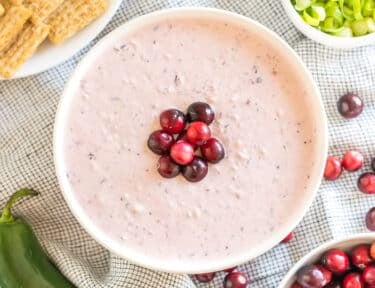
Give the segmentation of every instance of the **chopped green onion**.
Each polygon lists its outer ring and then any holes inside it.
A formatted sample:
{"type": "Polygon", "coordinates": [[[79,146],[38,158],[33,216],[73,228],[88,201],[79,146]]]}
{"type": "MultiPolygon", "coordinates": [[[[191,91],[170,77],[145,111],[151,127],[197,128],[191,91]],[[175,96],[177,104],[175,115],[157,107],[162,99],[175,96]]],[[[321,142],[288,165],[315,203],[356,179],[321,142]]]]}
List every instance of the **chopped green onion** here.
{"type": "Polygon", "coordinates": [[[341,27],[341,28],[337,30],[338,31],[332,33],[332,35],[343,37],[353,37],[353,34],[351,28],[347,27],[341,27]]]}
{"type": "Polygon", "coordinates": [[[316,26],[315,27],[319,26],[320,22],[320,20],[311,15],[307,12],[308,10],[309,9],[305,9],[303,12],[302,16],[305,22],[312,26],[316,26]]]}
{"type": "Polygon", "coordinates": [[[302,11],[309,7],[311,5],[311,1],[309,0],[296,0],[296,2],[295,6],[294,6],[297,11],[302,11]]]}
{"type": "Polygon", "coordinates": [[[372,18],[368,17],[366,18],[365,18],[368,29],[368,30],[370,33],[374,33],[375,31],[375,22],[372,18]]]}
{"type": "Polygon", "coordinates": [[[367,34],[369,31],[368,26],[366,20],[362,19],[360,20],[352,21],[351,26],[354,36],[361,36],[367,34]]]}

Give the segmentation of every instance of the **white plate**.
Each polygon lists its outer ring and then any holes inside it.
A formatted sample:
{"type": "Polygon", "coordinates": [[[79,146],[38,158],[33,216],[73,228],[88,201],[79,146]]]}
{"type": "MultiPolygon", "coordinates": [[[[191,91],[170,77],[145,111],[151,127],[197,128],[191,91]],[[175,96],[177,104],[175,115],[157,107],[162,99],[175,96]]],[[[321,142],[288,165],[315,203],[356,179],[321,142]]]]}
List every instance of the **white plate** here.
{"type": "Polygon", "coordinates": [[[108,8],[104,14],[73,37],[59,46],[55,46],[47,40],[40,46],[38,50],[20,69],[11,79],[26,77],[35,74],[42,72],[55,66],[67,60],[84,47],[100,33],[111,19],[123,0],[108,0],[108,8]]]}

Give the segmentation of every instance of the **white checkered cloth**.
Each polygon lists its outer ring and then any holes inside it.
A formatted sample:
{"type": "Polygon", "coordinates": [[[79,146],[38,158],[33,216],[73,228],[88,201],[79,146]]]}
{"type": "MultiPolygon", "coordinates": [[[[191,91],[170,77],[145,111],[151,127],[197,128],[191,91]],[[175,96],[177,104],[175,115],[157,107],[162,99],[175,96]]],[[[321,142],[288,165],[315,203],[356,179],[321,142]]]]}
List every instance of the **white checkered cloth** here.
{"type": "MultiPolygon", "coordinates": [[[[102,287],[154,288],[173,287],[222,287],[223,273],[219,273],[213,282],[206,284],[201,284],[185,275],[179,276],[159,273],[135,266],[122,259],[112,256],[85,233],[70,212],[61,195],[55,176],[52,153],[52,133],[56,107],[66,81],[79,60],[84,56],[88,47],[73,58],[61,65],[42,74],[19,80],[0,82],[0,204],[3,204],[10,194],[19,187],[26,186],[34,188],[41,192],[41,196],[18,205],[16,211],[29,221],[50,257],[67,277],[79,287],[85,288],[102,287]]],[[[198,5],[215,7],[230,10],[257,20],[278,33],[294,48],[307,64],[320,87],[329,121],[330,153],[339,157],[348,149],[357,149],[365,155],[366,165],[361,171],[369,170],[369,158],[375,154],[375,46],[348,51],[340,51],[328,49],[305,38],[296,30],[286,16],[279,2],[275,0],[219,0],[183,1],[173,0],[145,1],[126,0],[112,21],[94,42],[129,19],[161,8],[198,5]],[[345,120],[337,113],[336,102],[339,96],[349,91],[356,92],[364,98],[365,108],[361,116],[352,120],[345,120]]],[[[252,281],[251,287],[276,287],[287,270],[303,255],[326,240],[355,232],[365,232],[364,215],[375,202],[375,196],[367,196],[359,192],[356,187],[357,173],[345,173],[337,182],[323,182],[317,197],[309,212],[295,231],[295,237],[289,244],[279,245],[264,255],[239,267],[239,270],[247,273],[252,281]]]]}

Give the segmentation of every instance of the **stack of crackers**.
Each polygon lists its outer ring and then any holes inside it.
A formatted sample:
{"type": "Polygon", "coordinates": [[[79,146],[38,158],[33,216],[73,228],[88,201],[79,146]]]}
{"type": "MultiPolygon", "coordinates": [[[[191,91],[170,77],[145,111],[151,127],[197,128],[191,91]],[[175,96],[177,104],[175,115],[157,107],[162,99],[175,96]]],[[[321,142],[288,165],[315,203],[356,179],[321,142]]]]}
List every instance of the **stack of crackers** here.
{"type": "Polygon", "coordinates": [[[0,76],[6,78],[10,78],[28,58],[32,56],[42,42],[47,38],[55,45],[59,45],[72,36],[102,14],[103,14],[107,7],[107,0],[0,0],[0,76]]]}

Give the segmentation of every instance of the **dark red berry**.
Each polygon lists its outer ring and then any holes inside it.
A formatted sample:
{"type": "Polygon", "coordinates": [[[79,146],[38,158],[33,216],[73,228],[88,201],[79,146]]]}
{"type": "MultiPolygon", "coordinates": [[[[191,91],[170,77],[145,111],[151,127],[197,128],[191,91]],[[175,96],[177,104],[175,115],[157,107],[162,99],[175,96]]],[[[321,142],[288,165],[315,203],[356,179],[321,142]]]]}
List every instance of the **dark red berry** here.
{"type": "Polygon", "coordinates": [[[373,157],[371,161],[371,167],[374,172],[375,172],[375,157],[373,157]]]}
{"type": "Polygon", "coordinates": [[[173,136],[161,130],[156,130],[158,131],[155,131],[149,136],[147,144],[150,150],[157,154],[162,155],[168,152],[174,142],[173,136]]]}
{"type": "Polygon", "coordinates": [[[343,284],[343,288],[364,288],[364,282],[362,277],[360,273],[355,272],[351,272],[344,277],[343,284]]]}
{"type": "Polygon", "coordinates": [[[213,121],[215,116],[214,111],[210,105],[206,103],[202,102],[196,102],[191,104],[188,108],[187,115],[189,123],[190,122],[197,121],[201,121],[207,124],[208,126],[213,121]]]}
{"type": "Polygon", "coordinates": [[[375,207],[373,207],[366,213],[365,224],[366,222],[366,227],[371,231],[375,231],[375,207]]]}
{"type": "Polygon", "coordinates": [[[360,269],[363,269],[369,265],[372,261],[372,260],[370,256],[370,245],[366,244],[362,244],[355,246],[351,253],[350,258],[352,262],[353,265],[360,269]]]}
{"type": "Polygon", "coordinates": [[[326,273],[318,265],[310,265],[304,267],[298,271],[297,276],[297,281],[302,287],[307,288],[321,288],[328,284],[331,280],[328,281],[326,273]]]}
{"type": "Polygon", "coordinates": [[[364,282],[369,285],[375,285],[375,266],[372,265],[367,267],[363,270],[362,275],[364,282]]]}
{"type": "Polygon", "coordinates": [[[324,279],[326,283],[330,283],[332,279],[332,274],[333,276],[332,272],[327,269],[323,266],[321,265],[317,265],[317,267],[322,271],[324,278],[324,279]]]}
{"type": "Polygon", "coordinates": [[[330,249],[323,254],[322,259],[322,263],[326,269],[327,268],[330,271],[336,274],[341,274],[347,271],[348,271],[350,264],[349,258],[345,252],[339,249],[330,249]]]}
{"type": "Polygon", "coordinates": [[[371,243],[370,252],[370,256],[374,261],[375,259],[375,243],[373,243],[372,245],[371,243]]]}
{"type": "Polygon", "coordinates": [[[327,156],[326,164],[324,172],[324,178],[327,180],[336,180],[340,176],[342,172],[342,168],[341,161],[335,157],[331,156],[329,156],[328,158],[327,156]]]}
{"type": "Polygon", "coordinates": [[[247,288],[249,283],[249,281],[247,277],[244,273],[238,272],[232,272],[228,274],[227,274],[224,279],[224,288],[247,288]]]}
{"type": "Polygon", "coordinates": [[[280,242],[283,243],[287,243],[292,240],[293,236],[294,238],[294,234],[295,233],[291,232],[280,242]]]}
{"type": "Polygon", "coordinates": [[[180,111],[176,109],[168,109],[161,113],[160,118],[160,124],[164,131],[165,131],[171,134],[175,134],[179,133],[184,129],[185,123],[185,115],[180,111]]]}
{"type": "Polygon", "coordinates": [[[198,281],[205,283],[209,282],[213,280],[215,276],[215,272],[211,272],[213,273],[206,273],[200,274],[196,274],[195,277],[198,281]]]}
{"type": "Polygon", "coordinates": [[[363,109],[363,102],[361,98],[357,95],[353,93],[348,93],[340,97],[340,98],[337,103],[337,107],[339,112],[343,117],[348,118],[352,118],[356,117],[362,113],[363,109]]]}
{"type": "Polygon", "coordinates": [[[180,173],[180,166],[174,162],[170,156],[168,155],[164,155],[159,158],[157,166],[157,169],[160,175],[166,178],[172,178],[176,176],[180,173]]]}
{"type": "Polygon", "coordinates": [[[343,155],[342,165],[344,169],[351,172],[359,170],[363,165],[364,161],[364,157],[363,156],[360,152],[356,151],[348,151],[343,155]]]}
{"type": "Polygon", "coordinates": [[[292,284],[294,285],[291,286],[291,288],[303,288],[301,285],[296,282],[292,284]]]}
{"type": "Polygon", "coordinates": [[[329,284],[324,287],[325,288],[342,288],[342,286],[339,281],[331,281],[329,284]]]}
{"type": "Polygon", "coordinates": [[[360,191],[366,194],[374,194],[375,192],[375,173],[366,172],[366,173],[361,174],[358,180],[357,185],[360,191]]]}
{"type": "Polygon", "coordinates": [[[207,174],[208,170],[208,166],[206,161],[200,157],[196,156],[195,156],[193,160],[187,165],[182,167],[182,173],[183,175],[186,179],[187,180],[191,182],[197,182],[203,179],[207,174]]]}
{"type": "Polygon", "coordinates": [[[209,127],[204,122],[198,121],[196,122],[191,123],[187,130],[187,138],[190,143],[198,145],[203,145],[211,136],[211,132],[209,127]]]}
{"type": "Polygon", "coordinates": [[[204,158],[209,162],[213,163],[217,163],[223,159],[225,155],[225,152],[223,144],[218,140],[215,138],[211,138],[207,140],[207,142],[200,147],[201,152],[204,158]]]}
{"type": "Polygon", "coordinates": [[[182,141],[187,142],[188,142],[193,146],[193,147],[195,151],[198,147],[198,145],[191,143],[188,141],[187,136],[187,130],[183,130],[178,136],[176,140],[176,142],[182,141]]]}
{"type": "Polygon", "coordinates": [[[235,267],[233,267],[223,270],[223,272],[230,273],[234,271],[237,267],[236,265],[235,267]]]}
{"type": "Polygon", "coordinates": [[[182,165],[186,165],[193,161],[194,155],[194,150],[191,144],[187,142],[181,141],[178,142],[173,144],[170,150],[170,155],[171,157],[176,163],[182,165]]]}

